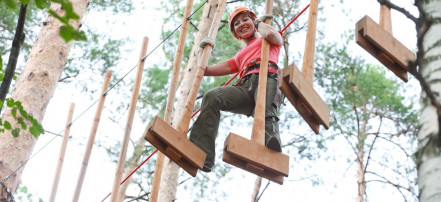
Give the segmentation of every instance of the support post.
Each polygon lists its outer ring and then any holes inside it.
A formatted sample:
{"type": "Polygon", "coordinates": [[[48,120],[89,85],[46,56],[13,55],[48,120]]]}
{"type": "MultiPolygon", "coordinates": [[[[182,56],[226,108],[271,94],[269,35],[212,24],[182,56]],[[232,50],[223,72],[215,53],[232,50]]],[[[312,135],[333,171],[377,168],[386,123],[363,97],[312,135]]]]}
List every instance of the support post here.
{"type": "MultiPolygon", "coordinates": [[[[266,97],[267,79],[268,71],[269,53],[270,43],[266,40],[262,40],[261,53],[261,60],[259,72],[259,83],[257,91],[257,95],[255,109],[253,125],[252,132],[251,140],[255,141],[255,142],[260,144],[265,145],[265,113],[266,97]]],[[[273,5],[273,0],[266,0],[266,8],[265,15],[272,15],[273,5]]],[[[267,19],[264,23],[271,24],[271,19],[267,19]]]]}
{"type": "MultiPolygon", "coordinates": [[[[182,21],[182,26],[180,32],[176,54],[174,61],[172,76],[171,78],[166,107],[165,110],[164,121],[169,123],[172,115],[173,103],[178,85],[178,79],[182,61],[188,29],[190,21],[188,18],[190,16],[193,4],[193,0],[187,0],[187,1],[182,21]]],[[[159,152],[157,157],[154,176],[153,179],[152,188],[150,197],[150,201],[157,202],[162,172],[165,156],[163,153],[159,152]]]]}
{"type": "Polygon", "coordinates": [[[93,146],[93,145],[100,120],[100,119],[106,96],[105,92],[106,92],[108,88],[110,83],[110,79],[112,74],[111,71],[107,71],[109,72],[106,72],[105,79],[101,93],[101,95],[93,121],[92,129],[91,130],[83,159],[81,170],[78,179],[76,187],[74,194],[73,201],[78,201],[79,199],[80,194],[85,175],[93,146]]]}
{"type": "Polygon", "coordinates": [[[380,12],[379,25],[382,27],[388,32],[392,35],[393,35],[392,28],[391,14],[391,10],[388,6],[384,5],[380,5],[380,12]]]}
{"type": "Polygon", "coordinates": [[[310,3],[309,15],[308,20],[308,24],[306,40],[305,45],[303,62],[302,69],[302,73],[304,77],[307,81],[309,83],[313,86],[314,70],[314,57],[315,51],[316,29],[317,20],[318,4],[318,0],[311,0],[310,3]]]}
{"type": "Polygon", "coordinates": [[[69,136],[70,132],[71,124],[72,119],[75,106],[75,104],[71,102],[65,128],[62,143],[60,150],[57,166],[50,197],[50,202],[54,202],[55,200],[59,182],[60,177],[64,161],[65,153],[67,146],[69,136]]]}
{"type": "Polygon", "coordinates": [[[144,37],[143,39],[137,71],[136,78],[134,83],[134,87],[132,92],[132,96],[129,108],[129,112],[126,124],[125,130],[124,137],[118,162],[117,168],[113,185],[112,193],[111,202],[116,202],[118,198],[119,191],[122,175],[124,168],[126,155],[133,121],[140,88],[145,61],[143,59],[146,54],[148,45],[148,37],[144,37]]]}

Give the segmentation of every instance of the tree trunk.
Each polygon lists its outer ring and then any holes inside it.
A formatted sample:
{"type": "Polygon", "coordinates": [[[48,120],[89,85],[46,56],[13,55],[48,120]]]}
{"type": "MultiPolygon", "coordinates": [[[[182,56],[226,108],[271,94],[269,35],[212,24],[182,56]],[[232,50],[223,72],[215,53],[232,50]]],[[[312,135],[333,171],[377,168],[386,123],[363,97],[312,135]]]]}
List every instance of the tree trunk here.
{"type": "Polygon", "coordinates": [[[364,155],[364,149],[363,151],[364,144],[363,142],[359,142],[357,148],[357,153],[358,177],[357,181],[358,185],[358,194],[356,200],[356,202],[363,202],[364,200],[364,196],[366,192],[365,173],[364,165],[363,161],[364,155]]]}
{"type": "MultiPolygon", "coordinates": [[[[209,35],[208,34],[210,27],[211,26],[218,1],[216,0],[209,0],[204,7],[201,19],[199,23],[198,30],[199,30],[196,35],[190,55],[190,57],[186,68],[182,75],[181,84],[191,84],[197,69],[198,57],[198,52],[200,49],[199,45],[202,39],[209,35]]],[[[176,194],[178,182],[179,167],[175,163],[166,158],[165,157],[162,176],[160,184],[159,199],[158,201],[170,202],[176,200],[176,194]]],[[[183,85],[178,89],[177,96],[177,106],[185,106],[186,99],[190,93],[191,85],[183,85]]],[[[183,110],[183,107],[180,108],[178,107],[173,114],[173,118],[179,117],[183,110]]],[[[172,120],[173,124],[172,124],[175,128],[177,120],[172,120]]]]}
{"type": "MultiPolygon", "coordinates": [[[[44,23],[41,31],[31,51],[26,64],[20,76],[17,80],[15,88],[12,94],[12,98],[17,101],[21,101],[24,108],[28,113],[41,123],[43,119],[47,106],[55,90],[59,78],[64,68],[67,61],[67,57],[72,44],[64,41],[59,35],[59,29],[63,24],[51,16],[48,16],[44,23]]],[[[5,184],[9,189],[12,194],[16,191],[24,166],[30,155],[37,140],[27,131],[22,130],[18,138],[14,138],[9,130],[0,135],[0,179],[8,178],[5,184]]],[[[71,21],[71,25],[75,28],[80,28],[81,19],[86,12],[89,4],[89,0],[71,0],[76,13],[80,16],[80,20],[71,21]]],[[[1,119],[11,122],[13,128],[18,126],[10,111],[6,111],[1,119]]],[[[53,3],[50,8],[62,16],[63,11],[60,5],[53,3]]],[[[6,198],[4,192],[0,197],[0,201],[6,198]]]]}
{"type": "Polygon", "coordinates": [[[260,177],[256,177],[256,180],[255,185],[253,189],[253,192],[251,198],[251,202],[256,202],[258,198],[259,191],[261,187],[262,178],[259,176],[260,177]]]}
{"type": "MultiPolygon", "coordinates": [[[[144,137],[140,137],[136,144],[135,150],[132,156],[129,160],[125,169],[125,171],[122,177],[124,179],[139,165],[139,161],[143,151],[145,147],[146,139],[145,141],[144,137]]],[[[126,194],[125,194],[128,187],[131,183],[133,181],[131,177],[128,179],[120,186],[119,193],[118,201],[124,201],[126,194]]]]}
{"type": "MultiPolygon", "coordinates": [[[[441,168],[441,137],[437,110],[431,101],[428,97],[426,92],[422,92],[421,97],[420,128],[418,131],[418,142],[417,165],[418,172],[419,198],[420,202],[430,202],[441,201],[441,168]]],[[[416,4],[421,4],[420,12],[424,12],[420,16],[424,17],[422,26],[417,28],[418,36],[421,37],[427,25],[427,22],[432,21],[432,24],[425,34],[423,39],[420,39],[422,44],[420,44],[423,50],[418,50],[425,53],[419,65],[421,75],[426,81],[433,92],[433,96],[437,99],[434,101],[440,103],[441,97],[441,73],[440,69],[441,59],[441,34],[440,18],[441,14],[441,0],[434,0],[430,1],[416,1],[416,4]]]]}
{"type": "MultiPolygon", "coordinates": [[[[19,16],[18,20],[16,30],[12,44],[11,52],[10,53],[6,70],[4,76],[3,80],[0,87],[0,101],[4,101],[8,92],[15,73],[17,61],[19,56],[21,46],[23,43],[25,39],[24,29],[25,19],[26,21],[27,4],[23,5],[21,3],[19,16]]],[[[0,109],[1,111],[1,106],[0,109]]]]}

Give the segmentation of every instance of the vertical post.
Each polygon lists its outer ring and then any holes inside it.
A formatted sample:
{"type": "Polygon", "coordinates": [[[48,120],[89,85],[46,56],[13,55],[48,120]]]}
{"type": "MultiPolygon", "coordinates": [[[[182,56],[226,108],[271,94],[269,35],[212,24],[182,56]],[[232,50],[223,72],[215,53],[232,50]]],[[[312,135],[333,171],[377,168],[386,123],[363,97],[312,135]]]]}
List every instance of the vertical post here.
{"type": "Polygon", "coordinates": [[[391,10],[388,6],[384,5],[380,5],[380,16],[379,23],[381,27],[382,27],[388,32],[392,35],[392,29],[391,14],[391,10]]]}
{"type": "MultiPolygon", "coordinates": [[[[191,13],[192,8],[193,4],[193,0],[187,0],[187,1],[182,21],[182,25],[179,37],[177,50],[176,55],[174,61],[173,69],[167,101],[165,110],[164,121],[168,123],[170,122],[172,113],[173,106],[173,102],[175,98],[176,90],[178,86],[178,79],[182,61],[188,29],[190,20],[186,18],[188,18],[191,13]]],[[[152,202],[156,202],[158,199],[159,188],[161,179],[165,155],[159,152],[157,157],[154,176],[153,179],[151,194],[149,200],[152,202]]]]}
{"type": "Polygon", "coordinates": [[[308,23],[307,33],[304,52],[304,58],[302,66],[302,73],[304,77],[311,85],[313,84],[314,72],[314,58],[315,50],[316,28],[317,20],[318,4],[318,0],[311,0],[310,5],[308,23]]]}
{"type": "Polygon", "coordinates": [[[93,123],[86,148],[86,150],[83,159],[82,165],[74,194],[73,201],[75,202],[79,200],[79,198],[86,171],[95,138],[97,130],[100,120],[101,114],[106,96],[105,92],[106,92],[109,86],[110,82],[111,75],[111,71],[107,71],[105,76],[105,80],[103,86],[101,96],[98,104],[93,123]]]}
{"type": "MultiPolygon", "coordinates": [[[[270,45],[267,40],[262,40],[261,56],[261,60],[259,72],[259,76],[256,102],[252,132],[251,140],[252,140],[263,145],[265,144],[265,115],[266,95],[267,79],[268,71],[269,53],[270,45]]],[[[273,0],[266,0],[266,9],[265,14],[272,15],[273,5],[273,0]]],[[[267,19],[264,23],[270,24],[272,19],[267,19]]]]}
{"type": "Polygon", "coordinates": [[[111,202],[115,202],[118,198],[119,191],[121,178],[122,178],[122,174],[124,169],[126,155],[133,121],[140,88],[145,61],[143,59],[146,54],[147,50],[148,42],[148,38],[144,36],[141,49],[140,58],[138,64],[136,79],[135,78],[134,87],[132,92],[132,96],[129,108],[129,112],[125,129],[124,137],[121,150],[119,157],[117,168],[113,185],[112,193],[111,202]]]}
{"type": "Polygon", "coordinates": [[[65,128],[62,143],[62,147],[61,145],[57,166],[56,173],[54,178],[52,190],[51,191],[50,202],[54,202],[55,201],[59,180],[63,165],[64,161],[65,152],[67,147],[68,140],[70,132],[71,125],[75,104],[71,102],[65,128]]]}
{"type": "MultiPolygon", "coordinates": [[[[202,81],[207,64],[213,48],[209,45],[204,47],[201,55],[197,70],[192,87],[188,96],[188,98],[182,114],[179,120],[177,127],[177,131],[184,135],[186,135],[189,128],[190,118],[191,120],[191,114],[193,110],[195,101],[202,81]]],[[[220,0],[216,11],[214,17],[212,24],[209,31],[208,37],[214,40],[216,37],[218,30],[221,18],[226,6],[226,0],[220,0]]]]}

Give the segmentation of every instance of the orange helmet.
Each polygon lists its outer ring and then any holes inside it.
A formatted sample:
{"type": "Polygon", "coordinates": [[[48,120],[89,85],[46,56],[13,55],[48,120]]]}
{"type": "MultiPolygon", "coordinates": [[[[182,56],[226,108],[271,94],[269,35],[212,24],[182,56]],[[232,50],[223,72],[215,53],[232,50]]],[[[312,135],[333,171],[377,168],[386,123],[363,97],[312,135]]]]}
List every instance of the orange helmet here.
{"type": "Polygon", "coordinates": [[[232,25],[234,18],[243,12],[248,12],[255,18],[257,18],[256,14],[252,11],[249,9],[245,7],[240,7],[238,8],[237,8],[232,12],[231,13],[228,20],[229,25],[230,29],[230,30],[235,38],[240,39],[235,33],[234,30],[234,26],[232,25]]]}

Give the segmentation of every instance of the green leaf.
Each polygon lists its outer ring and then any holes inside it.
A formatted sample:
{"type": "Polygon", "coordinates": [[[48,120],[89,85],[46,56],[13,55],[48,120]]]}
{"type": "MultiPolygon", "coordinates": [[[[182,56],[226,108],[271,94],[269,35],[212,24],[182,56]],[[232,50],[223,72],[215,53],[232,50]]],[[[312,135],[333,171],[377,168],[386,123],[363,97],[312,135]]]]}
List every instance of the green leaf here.
{"type": "Polygon", "coordinates": [[[48,10],[48,13],[57,19],[61,22],[65,24],[68,24],[68,19],[60,16],[54,11],[52,10],[48,10]]]}
{"type": "Polygon", "coordinates": [[[15,104],[13,99],[6,99],[7,103],[7,107],[8,107],[12,108],[14,105],[15,104]]]}
{"type": "Polygon", "coordinates": [[[11,130],[12,128],[11,124],[7,121],[5,121],[4,124],[4,128],[8,130],[11,130]]]}
{"type": "Polygon", "coordinates": [[[14,138],[17,138],[19,135],[20,129],[18,128],[16,128],[11,131],[11,132],[14,138]]]}
{"type": "Polygon", "coordinates": [[[60,28],[60,36],[67,42],[68,42],[74,38],[72,36],[74,31],[75,31],[72,26],[63,26],[61,27],[60,28]]]}
{"type": "Polygon", "coordinates": [[[11,111],[11,115],[16,119],[17,119],[17,108],[13,108],[11,111]]]}
{"type": "Polygon", "coordinates": [[[47,1],[45,0],[35,0],[35,1],[37,8],[42,9],[44,9],[47,5],[47,1]]]}
{"type": "Polygon", "coordinates": [[[33,126],[29,128],[30,133],[36,138],[38,138],[38,137],[41,133],[40,132],[36,127],[33,126]]]}
{"type": "Polygon", "coordinates": [[[15,0],[6,0],[6,3],[8,7],[12,9],[16,9],[17,8],[17,4],[15,0]]]}
{"type": "Polygon", "coordinates": [[[71,2],[67,1],[63,1],[62,3],[62,7],[65,12],[65,17],[68,19],[79,19],[79,16],[75,13],[71,2]]]}

